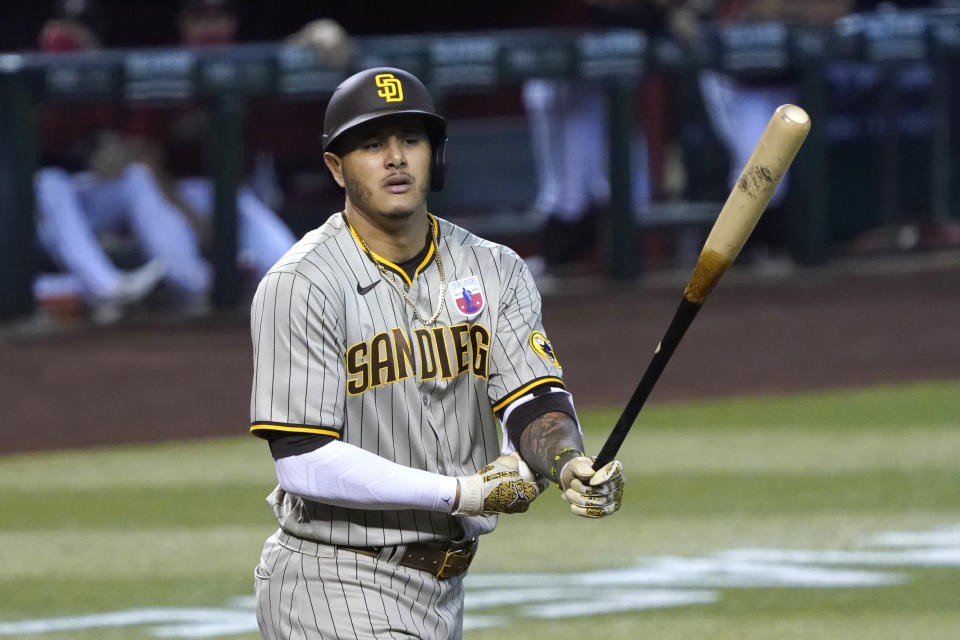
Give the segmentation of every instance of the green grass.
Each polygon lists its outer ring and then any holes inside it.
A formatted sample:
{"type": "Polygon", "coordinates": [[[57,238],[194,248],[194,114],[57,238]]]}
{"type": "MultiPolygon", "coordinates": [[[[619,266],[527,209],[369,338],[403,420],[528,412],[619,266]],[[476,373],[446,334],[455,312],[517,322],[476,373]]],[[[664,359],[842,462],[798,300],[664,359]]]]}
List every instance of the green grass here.
{"type": "MultiPolygon", "coordinates": [[[[555,574],[558,586],[578,572],[630,567],[653,557],[699,558],[736,548],[860,550],[873,533],[892,530],[925,530],[960,523],[960,381],[815,394],[646,406],[621,453],[628,478],[624,507],[614,518],[596,523],[571,516],[553,488],[526,515],[503,518],[497,532],[484,538],[472,576],[518,573],[555,574]]],[[[222,607],[252,591],[252,572],[263,540],[276,527],[264,498],[273,485],[273,468],[265,445],[252,437],[0,457],[0,621],[160,607],[222,607]]],[[[718,588],[715,603],[549,620],[524,617],[512,606],[482,610],[483,615],[513,615],[510,625],[469,631],[466,639],[534,638],[571,639],[589,635],[610,638],[940,638],[960,635],[960,568],[896,566],[907,581],[893,586],[842,589],[718,588]]],[[[50,632],[20,637],[42,639],[149,638],[148,626],[50,632]]],[[[589,449],[598,450],[620,410],[592,410],[581,413],[589,449]]],[[[256,633],[229,637],[255,639],[256,633]]]]}

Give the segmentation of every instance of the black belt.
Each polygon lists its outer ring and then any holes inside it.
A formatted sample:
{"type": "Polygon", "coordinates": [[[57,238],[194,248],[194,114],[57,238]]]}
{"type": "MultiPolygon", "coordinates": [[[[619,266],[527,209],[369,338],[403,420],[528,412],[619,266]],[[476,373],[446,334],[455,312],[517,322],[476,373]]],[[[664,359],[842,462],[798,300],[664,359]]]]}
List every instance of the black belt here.
{"type": "MultiPolygon", "coordinates": [[[[478,542],[474,539],[465,545],[446,547],[440,547],[421,543],[417,543],[408,545],[398,564],[407,567],[428,572],[440,579],[445,579],[465,574],[476,553],[478,542]]],[[[338,545],[337,549],[342,549],[370,557],[380,557],[383,547],[356,547],[338,545]]]]}

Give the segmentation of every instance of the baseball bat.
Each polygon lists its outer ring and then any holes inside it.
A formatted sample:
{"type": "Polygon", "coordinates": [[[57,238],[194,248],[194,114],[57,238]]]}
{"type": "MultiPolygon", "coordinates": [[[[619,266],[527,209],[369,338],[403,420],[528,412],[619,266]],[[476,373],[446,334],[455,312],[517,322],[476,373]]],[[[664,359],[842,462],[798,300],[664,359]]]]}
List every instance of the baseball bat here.
{"type": "Polygon", "coordinates": [[[809,130],[811,122],[807,113],[797,105],[785,104],[776,109],[721,210],[706,240],[693,272],[683,292],[683,297],[666,331],[634,392],[598,455],[593,468],[597,470],[613,460],[649,395],[686,331],[720,278],[738,255],[766,207],[777,186],[795,157],[809,130]]]}

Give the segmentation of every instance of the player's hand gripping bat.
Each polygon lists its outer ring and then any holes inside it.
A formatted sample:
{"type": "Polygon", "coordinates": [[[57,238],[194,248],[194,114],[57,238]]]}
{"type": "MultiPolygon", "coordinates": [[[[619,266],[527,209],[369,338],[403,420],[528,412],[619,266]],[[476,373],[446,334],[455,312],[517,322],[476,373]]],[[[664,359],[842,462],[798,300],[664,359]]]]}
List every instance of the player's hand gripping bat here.
{"type": "Polygon", "coordinates": [[[627,434],[674,351],[706,299],[722,275],[736,258],[766,207],[774,191],[796,155],[810,128],[810,118],[802,108],[791,104],[779,106],[774,113],[715,221],[684,292],[683,298],[639,383],[595,461],[594,469],[598,470],[614,459],[627,434]]]}

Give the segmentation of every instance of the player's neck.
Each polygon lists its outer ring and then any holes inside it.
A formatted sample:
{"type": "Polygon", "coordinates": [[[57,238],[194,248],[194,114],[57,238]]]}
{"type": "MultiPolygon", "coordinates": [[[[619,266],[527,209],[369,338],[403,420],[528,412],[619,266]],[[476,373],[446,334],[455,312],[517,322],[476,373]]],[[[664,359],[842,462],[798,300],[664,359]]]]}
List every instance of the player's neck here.
{"type": "Polygon", "coordinates": [[[357,209],[350,207],[349,202],[344,212],[347,221],[372,252],[393,263],[401,263],[417,255],[424,247],[424,239],[429,228],[429,219],[425,210],[407,217],[398,219],[372,220],[357,209]]]}

